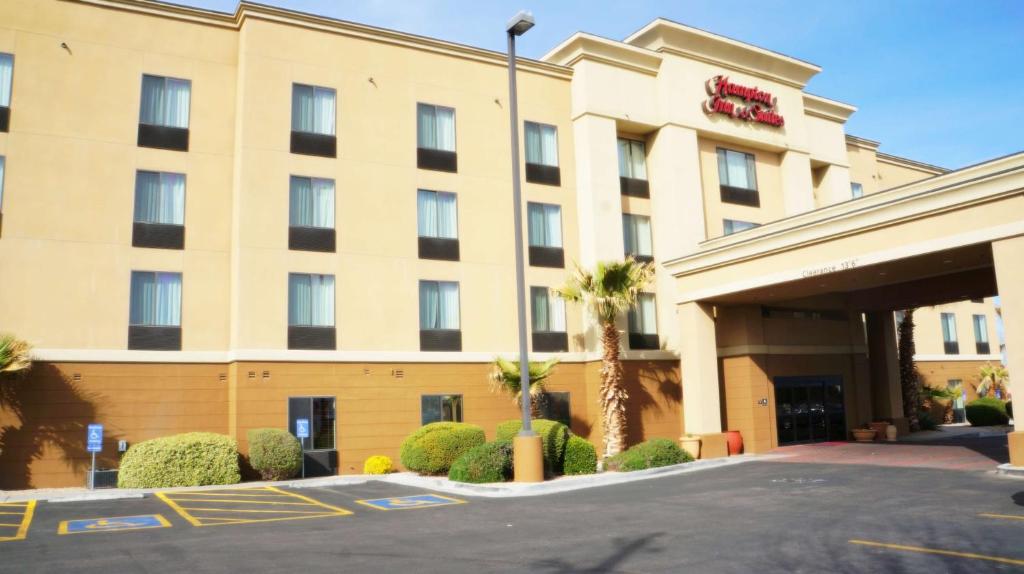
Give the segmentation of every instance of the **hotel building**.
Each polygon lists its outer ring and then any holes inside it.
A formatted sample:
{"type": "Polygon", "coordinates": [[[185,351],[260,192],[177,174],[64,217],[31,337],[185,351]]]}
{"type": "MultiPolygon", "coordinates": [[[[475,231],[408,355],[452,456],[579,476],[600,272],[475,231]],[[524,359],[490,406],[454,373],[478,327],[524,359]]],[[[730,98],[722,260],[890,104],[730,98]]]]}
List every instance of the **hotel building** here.
{"type": "MultiPolygon", "coordinates": [[[[8,384],[0,409],[0,488],[79,485],[87,466],[84,425],[101,421],[107,430],[101,465],[116,466],[117,444],[194,430],[229,434],[246,453],[249,428],[293,428],[296,417],[313,419],[306,470],[324,473],[360,473],[365,457],[396,454],[402,438],[426,421],[457,420],[479,424],[492,436],[497,422],[517,417],[515,403],[489,386],[490,361],[516,352],[515,293],[506,64],[503,53],[245,2],[231,15],[144,0],[5,0],[0,12],[0,328],[34,344],[36,363],[27,378],[8,384]]],[[[600,445],[599,342],[594,318],[549,294],[574,268],[630,255],[656,263],[656,279],[621,325],[629,404],[628,441],[693,433],[704,436],[704,457],[725,455],[725,430],[739,430],[751,453],[794,442],[845,439],[851,427],[883,417],[905,428],[897,374],[894,311],[917,307],[922,370],[945,384],[955,354],[971,355],[972,369],[999,356],[992,297],[1000,295],[1009,371],[1023,373],[1024,309],[1024,153],[952,171],[878,152],[878,143],[844,133],[854,106],[803,91],[820,68],[804,61],[659,18],[620,42],[578,32],[538,60],[518,61],[532,353],[535,358],[559,357],[544,415],[568,421],[574,432],[600,445]],[[957,353],[943,339],[941,305],[951,304],[960,330],[957,353]]],[[[1012,461],[1024,466],[1024,432],[1011,434],[1012,461]]]]}

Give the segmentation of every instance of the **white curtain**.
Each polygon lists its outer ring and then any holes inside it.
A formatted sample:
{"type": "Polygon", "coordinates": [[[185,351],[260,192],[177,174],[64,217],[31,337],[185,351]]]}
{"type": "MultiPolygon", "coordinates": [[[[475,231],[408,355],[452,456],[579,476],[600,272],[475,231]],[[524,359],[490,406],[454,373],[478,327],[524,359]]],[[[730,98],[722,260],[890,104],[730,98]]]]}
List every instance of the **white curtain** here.
{"type": "Polygon", "coordinates": [[[131,279],[130,312],[130,325],[159,326],[180,326],[181,318],[181,292],[182,286],[181,273],[132,272],[131,279]]]}
{"type": "Polygon", "coordinates": [[[429,330],[439,328],[438,319],[439,303],[439,287],[437,282],[431,281],[420,281],[419,285],[420,313],[420,330],[429,330]]]}
{"type": "Polygon", "coordinates": [[[617,139],[618,153],[619,171],[620,177],[631,177],[631,164],[629,156],[630,152],[629,140],[621,139],[617,139]]]}
{"type": "Polygon", "coordinates": [[[311,178],[292,176],[290,180],[290,198],[289,217],[290,225],[294,227],[313,227],[330,229],[334,227],[335,215],[335,192],[334,181],[329,179],[311,178]]]}
{"type": "Polygon", "coordinates": [[[328,88],[316,87],[298,84],[293,84],[292,109],[292,131],[330,135],[335,135],[336,104],[335,90],[328,88]]]}
{"type": "Polygon", "coordinates": [[[455,152],[455,110],[451,108],[440,107],[436,107],[436,149],[452,152],[455,152]]]}
{"type": "Polygon", "coordinates": [[[545,165],[554,167],[558,166],[557,135],[557,130],[554,126],[525,121],[525,135],[526,163],[545,165]]]}
{"type": "Polygon", "coordinates": [[[540,125],[532,122],[525,122],[525,143],[526,163],[537,164],[542,163],[542,155],[540,129],[540,125]]]}
{"type": "Polygon", "coordinates": [[[455,109],[420,103],[417,106],[417,144],[419,148],[455,152],[455,109]]]}
{"type": "Polygon", "coordinates": [[[140,112],[140,122],[145,124],[172,127],[185,129],[189,127],[190,93],[190,81],[184,80],[144,75],[142,87],[142,98],[140,112]]]}
{"type": "Polygon", "coordinates": [[[638,141],[619,138],[618,143],[618,148],[619,170],[620,176],[634,179],[647,180],[645,160],[645,143],[638,141]]]}
{"type": "Polygon", "coordinates": [[[12,88],[13,64],[13,56],[10,54],[0,53],[0,107],[10,107],[11,92],[12,88]]]}
{"type": "Polygon", "coordinates": [[[756,190],[755,164],[753,155],[724,149],[718,149],[718,163],[720,180],[721,184],[743,189],[756,190]]]}
{"type": "Polygon", "coordinates": [[[439,282],[439,299],[440,303],[439,318],[439,329],[445,329],[458,330],[460,327],[459,304],[459,285],[455,282],[439,282]]]}
{"type": "Polygon", "coordinates": [[[288,316],[289,326],[305,325],[309,325],[311,313],[311,303],[310,299],[311,295],[311,279],[310,275],[300,274],[289,274],[289,299],[288,316]]]}
{"type": "Polygon", "coordinates": [[[305,274],[289,274],[289,305],[288,318],[290,326],[334,326],[335,294],[335,280],[333,275],[305,274]]]}
{"type": "Polygon", "coordinates": [[[140,123],[151,125],[163,125],[163,113],[165,96],[164,91],[164,78],[154,76],[144,75],[142,82],[142,92],[140,118],[140,123]]]}
{"type": "Polygon", "coordinates": [[[156,273],[156,306],[155,313],[156,317],[155,324],[163,326],[180,326],[181,314],[181,306],[182,284],[180,273],[156,273]]]}
{"type": "Polygon", "coordinates": [[[135,209],[135,221],[142,223],[151,223],[184,225],[185,176],[181,174],[147,172],[139,171],[136,178],[135,209]]]}
{"type": "Polygon", "coordinates": [[[974,315],[973,317],[975,337],[977,343],[988,343],[986,316],[982,315],[974,315]]]}
{"type": "Polygon", "coordinates": [[[556,205],[532,203],[528,203],[528,232],[529,244],[533,246],[561,247],[561,228],[560,207],[556,205]]]}
{"type": "Polygon", "coordinates": [[[454,193],[446,192],[437,192],[425,190],[418,190],[417,197],[417,216],[418,236],[423,237],[457,239],[457,212],[456,197],[454,193]]]}
{"type": "Polygon", "coordinates": [[[179,128],[189,128],[190,96],[190,81],[186,80],[171,79],[167,79],[166,84],[166,89],[167,93],[166,98],[165,121],[163,125],[179,128]]]}
{"type": "Polygon", "coordinates": [[[154,313],[156,294],[155,274],[151,272],[132,272],[131,277],[130,310],[130,325],[152,325],[154,320],[154,313]]]}
{"type": "Polygon", "coordinates": [[[640,294],[640,304],[643,327],[642,334],[657,334],[656,323],[656,313],[655,296],[652,294],[640,294]]]}
{"type": "Polygon", "coordinates": [[[632,255],[653,256],[650,222],[650,217],[628,214],[623,214],[623,221],[625,252],[628,255],[632,255]]]}
{"type": "Polygon", "coordinates": [[[300,132],[313,132],[314,104],[313,87],[297,84],[293,84],[292,111],[292,130],[300,132]]]}
{"type": "Polygon", "coordinates": [[[318,134],[331,135],[335,135],[335,91],[331,88],[314,88],[315,112],[315,118],[313,124],[313,131],[318,134]]]}
{"type": "Polygon", "coordinates": [[[957,338],[955,316],[951,313],[942,313],[941,317],[942,321],[943,337],[945,342],[956,342],[957,338]]]}

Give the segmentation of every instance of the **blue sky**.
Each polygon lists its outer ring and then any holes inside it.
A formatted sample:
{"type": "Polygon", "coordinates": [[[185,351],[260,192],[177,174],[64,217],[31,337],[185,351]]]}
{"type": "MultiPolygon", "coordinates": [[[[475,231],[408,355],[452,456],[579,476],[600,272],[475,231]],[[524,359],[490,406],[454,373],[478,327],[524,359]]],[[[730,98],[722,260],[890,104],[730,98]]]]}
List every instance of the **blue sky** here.
{"type": "MultiPolygon", "coordinates": [[[[633,1],[579,0],[546,1],[508,0],[261,0],[267,4],[504,51],[503,23],[520,8],[533,11],[538,25],[520,40],[520,54],[536,58],[578,30],[618,40],[660,16],[810,61],[824,68],[808,85],[807,91],[856,105],[860,110],[848,122],[847,133],[882,142],[883,151],[952,169],[1024,149],[1024,7],[1023,0],[782,0],[750,2],[723,0],[633,1]]],[[[231,12],[237,0],[174,0],[178,3],[231,12]]]]}

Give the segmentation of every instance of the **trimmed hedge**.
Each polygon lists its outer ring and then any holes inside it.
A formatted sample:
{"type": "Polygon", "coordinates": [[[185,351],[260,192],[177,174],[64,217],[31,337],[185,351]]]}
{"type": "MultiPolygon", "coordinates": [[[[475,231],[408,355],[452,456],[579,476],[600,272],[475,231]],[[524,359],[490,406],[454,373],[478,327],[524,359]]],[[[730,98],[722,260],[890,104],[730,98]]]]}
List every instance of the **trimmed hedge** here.
{"type": "Polygon", "coordinates": [[[481,427],[467,423],[435,422],[424,426],[411,434],[403,441],[400,451],[400,459],[403,466],[412,471],[428,475],[442,475],[448,473],[453,463],[470,449],[486,442],[485,433],[481,427]]]}
{"type": "Polygon", "coordinates": [[[249,444],[249,462],[253,469],[258,472],[263,480],[283,480],[295,477],[300,473],[302,466],[302,448],[298,439],[285,430],[274,428],[260,428],[247,431],[247,436],[249,444]]]}
{"type": "MultiPolygon", "coordinates": [[[[568,427],[561,422],[544,419],[533,419],[531,425],[533,429],[542,439],[544,464],[549,473],[556,474],[562,474],[566,451],[566,445],[571,435],[568,427]]],[[[497,424],[496,437],[498,441],[512,441],[522,428],[522,420],[511,420],[497,424]]]]}
{"type": "Polygon", "coordinates": [[[587,440],[574,435],[569,437],[566,445],[564,463],[564,475],[575,475],[592,474],[596,473],[597,456],[595,447],[587,440]]]}
{"type": "Polygon", "coordinates": [[[448,475],[449,480],[470,483],[480,483],[503,482],[510,480],[513,476],[513,451],[511,443],[507,441],[495,441],[474,447],[473,447],[453,463],[448,475]]]}
{"type": "Polygon", "coordinates": [[[669,439],[655,438],[636,445],[606,460],[606,466],[609,470],[628,471],[633,471],[672,465],[695,460],[692,456],[681,448],[676,442],[669,439]]]}
{"type": "Polygon", "coordinates": [[[227,436],[214,433],[193,432],[148,440],[132,445],[122,458],[118,474],[118,488],[156,488],[186,486],[221,485],[234,484],[240,482],[239,457],[236,441],[227,436]]]}
{"type": "Polygon", "coordinates": [[[392,460],[389,457],[381,455],[375,455],[368,458],[364,464],[364,474],[379,475],[387,474],[394,471],[392,460]]]}
{"type": "Polygon", "coordinates": [[[984,397],[975,400],[965,406],[967,421],[973,426],[985,426],[1006,425],[1009,421],[1007,414],[1005,403],[999,399],[988,397],[984,397]]]}

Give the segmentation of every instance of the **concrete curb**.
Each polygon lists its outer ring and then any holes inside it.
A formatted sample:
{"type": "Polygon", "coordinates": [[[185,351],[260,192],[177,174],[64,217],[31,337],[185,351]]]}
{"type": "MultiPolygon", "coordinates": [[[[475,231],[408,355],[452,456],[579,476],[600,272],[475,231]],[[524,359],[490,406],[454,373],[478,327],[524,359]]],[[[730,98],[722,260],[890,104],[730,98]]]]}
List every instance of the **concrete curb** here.
{"type": "Polygon", "coordinates": [[[554,480],[541,483],[507,483],[473,484],[454,482],[442,477],[427,477],[409,473],[398,473],[387,475],[346,475],[284,481],[269,481],[242,483],[234,485],[220,485],[147,489],[116,489],[93,491],[82,489],[59,489],[55,491],[23,491],[5,494],[0,493],[0,502],[19,502],[34,500],[54,503],[132,499],[140,499],[158,492],[170,492],[186,490],[213,490],[229,488],[251,488],[265,486],[281,486],[295,489],[358,485],[376,481],[428,489],[458,495],[496,498],[538,496],[684,474],[713,468],[717,468],[770,457],[771,455],[740,455],[726,458],[701,460],[682,464],[631,472],[609,472],[590,475],[560,477],[554,480]]]}
{"type": "Polygon", "coordinates": [[[1024,466],[1014,466],[1008,463],[1006,463],[998,466],[995,472],[998,475],[1013,478],[1024,479],[1024,466]]]}

